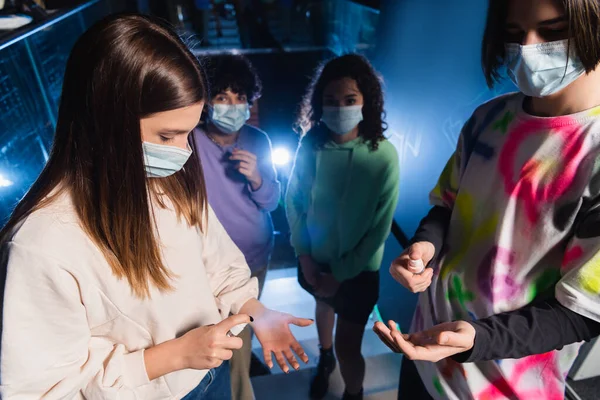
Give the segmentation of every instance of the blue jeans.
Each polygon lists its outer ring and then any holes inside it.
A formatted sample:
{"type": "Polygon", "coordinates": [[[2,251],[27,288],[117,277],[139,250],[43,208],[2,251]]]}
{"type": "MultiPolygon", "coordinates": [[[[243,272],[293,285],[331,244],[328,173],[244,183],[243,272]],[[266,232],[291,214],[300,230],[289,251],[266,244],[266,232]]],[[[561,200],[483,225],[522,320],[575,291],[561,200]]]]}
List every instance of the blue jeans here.
{"type": "Polygon", "coordinates": [[[221,366],[210,370],[197,387],[185,396],[182,400],[229,400],[232,398],[231,391],[231,385],[229,367],[229,362],[224,362],[221,366]]]}

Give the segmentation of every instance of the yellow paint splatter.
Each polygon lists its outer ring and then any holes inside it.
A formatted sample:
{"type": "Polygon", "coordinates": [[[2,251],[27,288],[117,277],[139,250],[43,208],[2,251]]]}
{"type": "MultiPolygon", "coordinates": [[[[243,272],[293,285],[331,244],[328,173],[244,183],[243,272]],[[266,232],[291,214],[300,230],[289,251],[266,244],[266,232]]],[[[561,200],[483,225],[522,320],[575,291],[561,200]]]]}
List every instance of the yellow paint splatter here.
{"type": "Polygon", "coordinates": [[[452,252],[452,256],[444,264],[440,272],[442,279],[445,279],[449,273],[456,269],[466,256],[470,248],[475,246],[489,237],[493,236],[497,228],[499,217],[497,213],[493,214],[476,227],[474,225],[474,220],[475,202],[472,195],[462,191],[457,198],[455,204],[455,209],[459,214],[462,227],[462,231],[457,232],[463,239],[459,248],[452,252]]]}
{"type": "Polygon", "coordinates": [[[596,296],[600,294],[600,251],[578,271],[578,277],[579,285],[586,291],[591,294],[596,296]]]}

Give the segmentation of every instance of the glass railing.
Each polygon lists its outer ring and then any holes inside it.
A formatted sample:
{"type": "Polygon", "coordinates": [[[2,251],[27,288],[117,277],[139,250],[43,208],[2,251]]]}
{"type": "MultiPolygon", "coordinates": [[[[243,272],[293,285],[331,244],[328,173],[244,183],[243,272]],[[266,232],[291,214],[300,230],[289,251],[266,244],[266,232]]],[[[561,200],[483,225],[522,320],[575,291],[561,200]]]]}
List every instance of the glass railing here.
{"type": "Polygon", "coordinates": [[[356,2],[345,0],[332,0],[324,2],[326,9],[326,24],[327,40],[326,44],[328,48],[338,55],[351,52],[368,50],[374,47],[376,38],[376,28],[379,17],[379,12],[377,9],[360,4],[356,2]]]}
{"type": "Polygon", "coordinates": [[[195,7],[187,8],[182,0],[174,0],[168,18],[175,24],[179,26],[184,36],[192,38],[191,42],[197,44],[198,51],[213,52],[232,50],[246,50],[246,52],[267,51],[303,51],[313,48],[328,48],[337,54],[368,49],[374,45],[376,28],[379,14],[376,1],[362,0],[323,0],[319,1],[299,0],[279,0],[244,2],[233,0],[212,2],[206,1],[197,1],[195,7]]]}
{"type": "Polygon", "coordinates": [[[19,34],[7,35],[0,39],[0,227],[4,222],[12,209],[37,177],[47,160],[55,127],[65,65],[72,47],[77,39],[93,22],[115,10],[110,1],[94,0],[83,3],[78,7],[57,13],[44,20],[19,30],[19,34]]]}

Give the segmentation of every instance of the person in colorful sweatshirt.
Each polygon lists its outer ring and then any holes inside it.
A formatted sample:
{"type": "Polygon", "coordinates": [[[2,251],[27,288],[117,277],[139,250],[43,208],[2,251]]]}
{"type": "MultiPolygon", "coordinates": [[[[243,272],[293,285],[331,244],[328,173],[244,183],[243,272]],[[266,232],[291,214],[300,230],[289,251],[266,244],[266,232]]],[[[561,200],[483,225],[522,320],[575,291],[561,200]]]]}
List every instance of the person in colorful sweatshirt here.
{"type": "MultiPolygon", "coordinates": [[[[273,225],[270,213],[277,208],[281,195],[280,184],[277,178],[271,155],[271,143],[266,133],[246,123],[250,116],[250,108],[261,95],[261,82],[257,73],[248,59],[242,55],[222,54],[204,58],[204,63],[210,91],[210,103],[193,135],[199,158],[204,169],[208,200],[216,215],[235,244],[242,251],[254,277],[258,280],[259,297],[264,285],[274,243],[273,225]]],[[[237,400],[254,400],[254,395],[250,379],[250,365],[252,350],[251,332],[249,326],[239,335],[244,341],[243,348],[235,351],[230,364],[233,397],[237,400]]]]}
{"type": "Polygon", "coordinates": [[[335,350],[346,387],[344,399],[362,399],[362,385],[366,365],[361,354],[361,344],[365,326],[378,299],[379,285],[379,271],[386,239],[389,233],[398,195],[399,161],[395,148],[383,135],[386,126],[383,120],[383,97],[380,79],[367,60],[362,56],[351,54],[331,60],[319,69],[304,100],[298,124],[303,136],[296,157],[286,196],[286,209],[291,232],[291,241],[299,260],[298,279],[303,288],[316,298],[316,321],[321,349],[321,355],[316,372],[311,381],[310,394],[312,398],[323,398],[327,392],[329,376],[337,364],[333,351],[333,329],[337,313],[335,350]]]}
{"type": "Polygon", "coordinates": [[[400,381],[399,398],[472,399],[563,399],[565,378],[578,352],[580,342],[599,334],[600,310],[600,232],[597,213],[600,202],[600,77],[600,11],[597,1],[491,0],[483,43],[483,69],[490,87],[500,78],[500,69],[504,67],[520,92],[502,96],[481,105],[463,127],[457,148],[431,194],[433,209],[423,221],[412,244],[389,268],[395,279],[414,292],[421,292],[409,335],[401,335],[394,325],[376,324],[375,329],[390,347],[405,352],[400,381]],[[547,328],[537,340],[526,331],[529,326],[540,335],[539,325],[547,328]]]}

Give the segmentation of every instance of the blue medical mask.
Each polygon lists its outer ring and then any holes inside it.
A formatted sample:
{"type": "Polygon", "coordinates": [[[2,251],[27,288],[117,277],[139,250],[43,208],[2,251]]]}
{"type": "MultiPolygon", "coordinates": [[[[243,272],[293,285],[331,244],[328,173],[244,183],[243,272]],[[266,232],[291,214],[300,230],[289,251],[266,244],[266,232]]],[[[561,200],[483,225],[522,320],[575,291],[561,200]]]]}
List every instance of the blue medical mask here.
{"type": "Polygon", "coordinates": [[[239,131],[245,123],[250,117],[249,104],[228,105],[224,104],[215,104],[210,109],[209,114],[211,122],[222,132],[226,134],[233,134],[239,131]]]}
{"type": "Polygon", "coordinates": [[[155,178],[166,177],[171,175],[181,170],[193,152],[172,146],[162,145],[145,142],[143,142],[143,151],[145,164],[145,168],[147,177],[155,178]]]}
{"type": "Polygon", "coordinates": [[[358,105],[356,106],[334,107],[329,107],[327,106],[323,107],[323,114],[320,120],[334,133],[340,135],[345,135],[351,131],[363,120],[362,105],[358,105]]]}
{"type": "MultiPolygon", "coordinates": [[[[585,68],[574,51],[569,56],[568,49],[569,45],[568,40],[556,41],[529,45],[505,44],[508,75],[522,93],[528,96],[543,97],[559,92],[585,73],[585,68]]],[[[570,49],[574,50],[572,44],[570,49]]]]}

